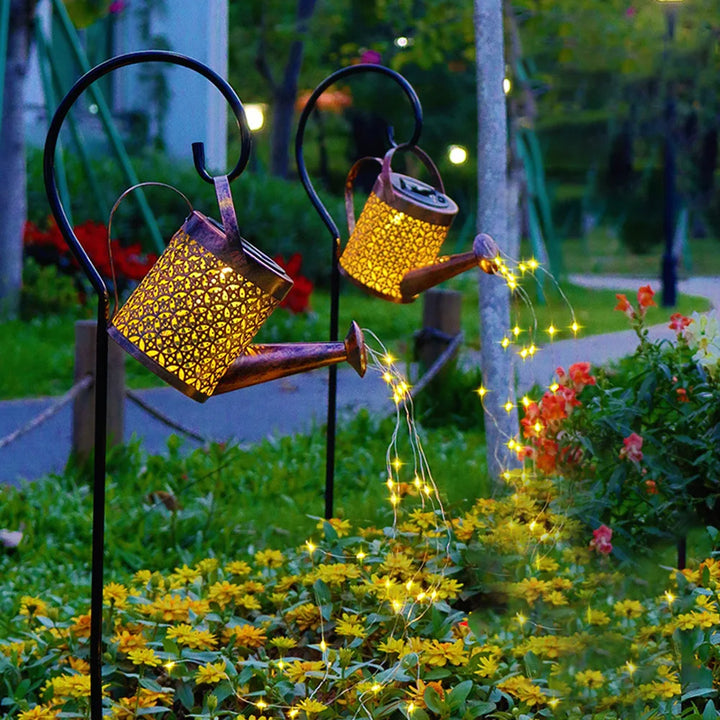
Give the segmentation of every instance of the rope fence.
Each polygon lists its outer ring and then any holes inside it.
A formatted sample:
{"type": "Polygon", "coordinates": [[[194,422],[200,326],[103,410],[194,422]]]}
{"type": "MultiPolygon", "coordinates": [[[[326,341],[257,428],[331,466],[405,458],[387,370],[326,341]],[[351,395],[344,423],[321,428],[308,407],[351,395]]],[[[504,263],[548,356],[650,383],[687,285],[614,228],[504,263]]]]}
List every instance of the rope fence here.
{"type": "Polygon", "coordinates": [[[51,404],[48,408],[13,432],[0,439],[0,449],[4,448],[12,443],[22,436],[36,428],[59,412],[64,406],[73,401],[78,395],[91,387],[94,382],[94,378],[90,375],[86,375],[77,382],[63,395],[51,404]]]}
{"type": "MultiPolygon", "coordinates": [[[[449,310],[448,300],[455,302],[455,298],[445,292],[436,291],[435,299],[431,291],[427,291],[432,303],[427,305],[429,316],[425,318],[425,328],[421,332],[435,341],[435,351],[425,357],[429,365],[428,369],[418,380],[412,389],[412,395],[416,397],[457,353],[463,341],[463,334],[459,329],[459,305],[449,310]],[[438,343],[445,348],[439,353],[438,343]],[[438,303],[443,303],[438,311],[438,303]]],[[[87,425],[89,413],[86,404],[91,396],[83,395],[93,387],[94,375],[87,369],[94,366],[94,360],[89,351],[91,341],[94,335],[94,325],[89,321],[82,321],[77,325],[83,325],[83,339],[76,335],[76,373],[83,373],[66,393],[55,400],[46,409],[14,431],[0,439],[0,450],[8,446],[50,419],[69,403],[75,402],[73,423],[87,425]],[[83,364],[82,369],[78,371],[79,363],[83,364]]],[[[129,400],[155,419],[175,431],[206,446],[213,440],[181,424],[148,403],[135,391],[124,387],[124,371],[113,382],[120,383],[117,389],[119,398],[129,400]]],[[[92,427],[84,427],[83,432],[78,434],[73,427],[73,452],[83,452],[82,444],[85,440],[77,440],[78,435],[92,438],[92,427]]],[[[119,409],[119,436],[118,441],[122,441],[122,410],[119,409]]]]}

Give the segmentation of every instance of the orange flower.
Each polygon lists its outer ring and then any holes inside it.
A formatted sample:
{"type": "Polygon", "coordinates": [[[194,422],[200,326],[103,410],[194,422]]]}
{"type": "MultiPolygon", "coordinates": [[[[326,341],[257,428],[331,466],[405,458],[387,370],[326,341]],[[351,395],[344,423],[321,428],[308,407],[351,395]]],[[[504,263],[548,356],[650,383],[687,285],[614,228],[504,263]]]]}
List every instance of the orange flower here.
{"type": "Polygon", "coordinates": [[[614,309],[623,312],[630,318],[634,317],[634,310],[632,306],[629,302],[625,294],[616,294],[616,298],[618,302],[614,309]]]}
{"type": "Polygon", "coordinates": [[[641,312],[642,316],[648,307],[657,305],[653,299],[654,292],[649,285],[639,287],[638,294],[638,301],[641,312]]]}

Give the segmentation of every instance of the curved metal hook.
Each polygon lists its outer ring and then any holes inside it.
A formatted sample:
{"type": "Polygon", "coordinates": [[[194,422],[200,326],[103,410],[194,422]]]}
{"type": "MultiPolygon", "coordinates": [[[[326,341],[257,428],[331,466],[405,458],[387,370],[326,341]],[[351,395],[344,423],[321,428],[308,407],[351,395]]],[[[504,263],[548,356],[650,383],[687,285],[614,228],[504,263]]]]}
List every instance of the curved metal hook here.
{"type": "MultiPolygon", "coordinates": [[[[145,62],[163,62],[182,66],[198,72],[216,86],[231,106],[241,134],[241,154],[237,163],[228,175],[229,180],[235,179],[245,168],[249,159],[252,139],[242,103],[228,82],[205,64],[188,56],[161,50],[147,50],[117,56],[98,65],[78,79],[60,103],[51,122],[46,138],[43,162],[44,181],[50,206],[61,233],[99,296],[107,297],[107,286],[80,243],[69,222],[59,196],[54,173],[56,146],[62,124],[72,106],[82,93],[98,79],[118,68],[145,62]]],[[[213,180],[205,168],[204,143],[193,143],[194,166],[204,181],[212,184],[213,180]]]]}
{"type": "MultiPolygon", "coordinates": [[[[317,86],[311,95],[302,112],[299,119],[295,146],[297,167],[301,181],[313,205],[328,228],[334,239],[339,239],[340,234],[336,224],[321,201],[311,182],[305,165],[303,153],[304,133],[308,118],[315,106],[318,98],[328,87],[340,79],[352,75],[368,72],[378,73],[389,77],[399,84],[412,105],[415,118],[415,127],[412,137],[406,144],[410,146],[417,144],[422,128],[422,110],[418,96],[408,81],[400,74],[382,65],[363,63],[342,68],[329,76],[317,86]]],[[[388,128],[388,138],[391,145],[395,146],[392,128],[388,128]]]]}

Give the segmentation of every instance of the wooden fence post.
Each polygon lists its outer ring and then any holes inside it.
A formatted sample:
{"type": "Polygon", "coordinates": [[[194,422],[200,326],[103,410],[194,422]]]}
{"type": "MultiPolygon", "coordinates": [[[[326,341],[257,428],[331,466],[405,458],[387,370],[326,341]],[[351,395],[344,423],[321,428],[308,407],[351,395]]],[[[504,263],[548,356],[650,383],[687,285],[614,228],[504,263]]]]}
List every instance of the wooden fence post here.
{"type": "Polygon", "coordinates": [[[462,293],[457,291],[433,288],[423,294],[423,328],[416,336],[415,346],[417,356],[421,366],[425,370],[431,367],[444,351],[450,342],[461,330],[461,311],[462,293]]]}
{"type": "MultiPolygon", "coordinates": [[[[109,446],[122,443],[124,434],[125,374],[124,363],[125,355],[122,349],[114,342],[109,342],[108,367],[108,405],[107,434],[109,446]]],[[[94,447],[94,430],[95,388],[93,384],[84,392],[80,393],[73,404],[72,452],[81,461],[87,460],[94,447]]],[[[97,323],[93,320],[82,320],[75,323],[75,352],[74,383],[86,375],[95,375],[96,353],[96,333],[97,323]]]]}

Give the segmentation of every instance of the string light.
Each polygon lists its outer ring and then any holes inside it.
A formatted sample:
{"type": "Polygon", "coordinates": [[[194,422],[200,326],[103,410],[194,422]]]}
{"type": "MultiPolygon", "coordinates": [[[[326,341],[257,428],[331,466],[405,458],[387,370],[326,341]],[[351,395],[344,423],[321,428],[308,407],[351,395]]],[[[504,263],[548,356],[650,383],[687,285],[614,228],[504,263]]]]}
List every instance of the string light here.
{"type": "Polygon", "coordinates": [[[308,540],[305,543],[308,553],[312,555],[314,553],[317,548],[312,541],[308,540]]]}
{"type": "Polygon", "coordinates": [[[522,627],[526,624],[528,620],[526,616],[521,613],[517,613],[516,616],[516,620],[520,626],[521,627],[522,627]]]}
{"type": "Polygon", "coordinates": [[[515,406],[510,399],[505,404],[504,406],[503,406],[507,413],[511,412],[515,406]]]}
{"type": "Polygon", "coordinates": [[[366,553],[362,551],[358,551],[356,554],[356,559],[361,561],[362,560],[366,557],[366,553]]]}
{"type": "Polygon", "coordinates": [[[263,700],[261,699],[256,703],[256,707],[261,710],[262,710],[268,707],[267,703],[263,700]]]}
{"type": "Polygon", "coordinates": [[[511,343],[512,341],[506,336],[504,336],[502,340],[501,339],[500,344],[503,348],[503,349],[507,349],[511,343]]]}
{"type": "Polygon", "coordinates": [[[629,674],[631,676],[634,674],[637,669],[637,668],[632,662],[628,661],[626,663],[626,667],[629,674]]]}
{"type": "Polygon", "coordinates": [[[532,271],[538,269],[539,265],[539,264],[536,259],[532,258],[530,258],[527,262],[527,264],[528,268],[532,271]]]}
{"type": "Polygon", "coordinates": [[[558,391],[560,387],[560,385],[556,382],[555,382],[549,386],[549,389],[554,393],[558,391]]]}
{"type": "Polygon", "coordinates": [[[666,602],[667,602],[668,606],[672,606],[676,598],[675,597],[671,591],[667,590],[664,594],[666,602]]]}
{"type": "Polygon", "coordinates": [[[581,326],[574,320],[570,326],[570,328],[574,335],[578,335],[577,334],[581,328],[581,326]]]}
{"type": "Polygon", "coordinates": [[[550,335],[551,341],[554,337],[554,336],[558,331],[556,327],[551,323],[546,330],[546,332],[550,335]]]}
{"type": "Polygon", "coordinates": [[[487,388],[481,385],[481,386],[476,389],[475,391],[479,396],[482,399],[488,392],[487,388]]]}
{"type": "Polygon", "coordinates": [[[521,402],[524,408],[527,409],[532,402],[530,398],[526,395],[522,397],[521,402]]]}
{"type": "Polygon", "coordinates": [[[515,325],[512,329],[512,334],[516,337],[517,337],[521,334],[522,330],[518,325],[515,325]]]}

